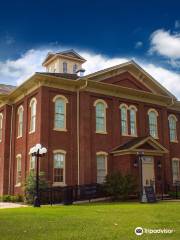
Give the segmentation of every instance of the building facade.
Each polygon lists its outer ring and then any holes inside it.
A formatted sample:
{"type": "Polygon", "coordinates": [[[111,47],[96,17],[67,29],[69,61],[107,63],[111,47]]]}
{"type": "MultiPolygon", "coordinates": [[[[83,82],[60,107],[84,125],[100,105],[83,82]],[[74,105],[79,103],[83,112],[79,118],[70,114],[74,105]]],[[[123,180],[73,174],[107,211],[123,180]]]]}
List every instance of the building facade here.
{"type": "Polygon", "coordinates": [[[78,76],[82,70],[82,64],[86,61],[81,56],[72,50],[69,51],[49,54],[43,63],[46,68],[46,72],[36,73],[21,85],[16,87],[0,85],[0,195],[22,193],[22,187],[25,180],[31,170],[35,169],[35,159],[29,155],[29,149],[39,142],[49,150],[41,160],[39,169],[44,172],[50,186],[57,186],[76,185],[92,183],[102,183],[108,173],[119,171],[124,174],[129,173],[139,177],[138,155],[143,154],[142,168],[143,178],[143,185],[154,185],[156,192],[166,191],[166,186],[180,180],[180,102],[167,90],[162,86],[138,65],[132,61],[84,76],[78,76]]]}

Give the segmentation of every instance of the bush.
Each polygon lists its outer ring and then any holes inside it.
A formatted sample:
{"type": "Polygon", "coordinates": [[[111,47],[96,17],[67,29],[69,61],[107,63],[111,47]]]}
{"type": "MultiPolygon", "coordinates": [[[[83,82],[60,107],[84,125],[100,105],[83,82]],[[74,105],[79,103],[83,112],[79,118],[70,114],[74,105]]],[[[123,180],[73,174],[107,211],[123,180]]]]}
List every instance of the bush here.
{"type": "Polygon", "coordinates": [[[0,196],[0,201],[3,202],[23,202],[23,196],[19,195],[12,195],[14,196],[10,195],[2,195],[4,196],[0,196]]]}
{"type": "Polygon", "coordinates": [[[129,174],[125,175],[123,175],[119,172],[115,172],[117,173],[114,173],[107,175],[106,180],[104,186],[104,188],[107,194],[109,194],[114,200],[118,200],[120,199],[124,200],[128,199],[129,195],[135,192],[135,191],[137,187],[137,182],[136,178],[129,174]]]}
{"type": "MultiPolygon", "coordinates": [[[[36,175],[34,171],[31,171],[29,175],[26,179],[24,187],[25,195],[25,201],[30,204],[32,204],[34,199],[34,196],[36,192],[36,175]]],[[[41,171],[39,178],[39,190],[42,190],[47,188],[48,186],[47,182],[45,178],[45,174],[42,172],[41,171]]]]}

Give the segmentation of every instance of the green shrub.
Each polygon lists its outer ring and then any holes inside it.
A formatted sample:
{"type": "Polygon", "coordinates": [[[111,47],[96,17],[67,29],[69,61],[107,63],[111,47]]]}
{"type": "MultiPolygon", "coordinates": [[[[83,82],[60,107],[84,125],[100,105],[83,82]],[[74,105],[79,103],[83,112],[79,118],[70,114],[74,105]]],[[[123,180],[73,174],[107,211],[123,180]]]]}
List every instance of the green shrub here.
{"type": "Polygon", "coordinates": [[[14,196],[10,195],[2,195],[4,196],[0,196],[0,202],[23,202],[23,196],[19,195],[12,195],[14,196]]]}
{"type": "Polygon", "coordinates": [[[134,193],[137,187],[137,182],[136,178],[129,174],[125,175],[123,175],[119,172],[115,172],[117,173],[114,173],[107,175],[106,180],[104,186],[104,188],[107,194],[111,196],[115,200],[120,200],[118,199],[126,200],[130,194],[134,193]]]}
{"type": "Polygon", "coordinates": [[[177,196],[178,197],[180,197],[180,191],[179,191],[176,193],[175,191],[171,191],[167,193],[169,194],[169,195],[174,198],[177,196]],[[176,194],[177,194],[177,195],[176,196],[176,194]]]}
{"type": "MultiPolygon", "coordinates": [[[[29,203],[30,204],[34,203],[33,202],[36,189],[36,175],[34,171],[31,171],[29,175],[26,179],[24,186],[25,196],[25,202],[29,203]]],[[[47,188],[48,186],[47,182],[45,178],[45,174],[42,172],[41,171],[39,178],[39,190],[42,190],[47,188]]]]}

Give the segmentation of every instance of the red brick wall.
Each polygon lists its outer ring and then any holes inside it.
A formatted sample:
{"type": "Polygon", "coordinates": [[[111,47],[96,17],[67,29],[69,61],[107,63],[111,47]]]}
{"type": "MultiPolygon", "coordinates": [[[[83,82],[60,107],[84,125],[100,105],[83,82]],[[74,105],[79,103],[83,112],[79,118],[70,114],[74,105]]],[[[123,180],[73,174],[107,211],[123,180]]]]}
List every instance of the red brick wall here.
{"type": "MultiPolygon", "coordinates": [[[[48,153],[41,160],[41,170],[45,172],[48,180],[51,184],[53,181],[53,150],[61,149],[67,151],[66,160],[66,182],[68,185],[77,184],[78,178],[77,151],[77,96],[75,92],[47,87],[41,87],[12,106],[14,110],[13,118],[12,153],[11,176],[11,193],[20,193],[21,187],[15,187],[16,173],[16,154],[22,154],[22,181],[24,182],[29,170],[29,149],[34,145],[40,142],[48,149],[48,153]],[[54,114],[54,108],[53,97],[59,94],[63,95],[68,99],[67,108],[67,132],[61,132],[53,130],[54,114]],[[37,113],[36,132],[29,135],[29,122],[30,114],[29,103],[32,97],[36,97],[37,101],[37,113]],[[24,108],[24,118],[23,137],[17,140],[17,109],[21,104],[24,108]]],[[[151,104],[144,103],[88,92],[80,92],[80,180],[80,184],[96,182],[96,153],[100,151],[110,152],[114,148],[132,138],[121,136],[120,121],[120,111],[119,106],[122,102],[128,105],[134,105],[138,108],[137,115],[137,122],[138,136],[144,136],[149,134],[148,123],[148,117],[147,112],[149,108],[154,108],[159,112],[158,120],[159,142],[168,149],[170,150],[170,153],[163,157],[163,178],[168,183],[172,182],[171,163],[171,157],[180,157],[180,142],[169,144],[168,114],[174,113],[180,121],[180,113],[169,111],[166,108],[151,104]],[[108,106],[107,111],[107,134],[97,134],[95,131],[95,108],[93,104],[96,99],[101,99],[105,100],[108,106]]],[[[8,182],[9,154],[11,107],[7,106],[0,110],[5,113],[4,132],[6,131],[3,141],[0,145],[0,163],[2,167],[0,178],[0,193],[7,192],[8,182]]],[[[113,171],[119,169],[126,171],[137,171],[132,168],[133,161],[132,157],[126,156],[113,158],[111,154],[108,158],[108,171],[113,171]]],[[[178,120],[177,127],[180,132],[180,124],[178,120]]]]}

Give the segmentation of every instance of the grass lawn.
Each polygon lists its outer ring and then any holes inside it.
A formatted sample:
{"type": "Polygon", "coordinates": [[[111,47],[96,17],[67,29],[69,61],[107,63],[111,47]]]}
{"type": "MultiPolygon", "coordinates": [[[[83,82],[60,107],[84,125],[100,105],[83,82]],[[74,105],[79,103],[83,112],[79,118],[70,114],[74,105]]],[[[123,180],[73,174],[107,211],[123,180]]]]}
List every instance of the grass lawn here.
{"type": "Polygon", "coordinates": [[[145,239],[166,239],[170,240],[173,239],[180,240],[180,202],[167,203],[163,202],[164,203],[151,204],[129,203],[97,203],[67,206],[46,206],[36,209],[32,207],[15,209],[4,209],[0,210],[0,239],[5,240],[52,240],[103,240],[110,239],[114,240],[145,239]],[[141,236],[136,236],[134,232],[135,227],[141,227],[146,228],[163,228],[173,229],[176,231],[171,234],[144,234],[141,236]]]}

